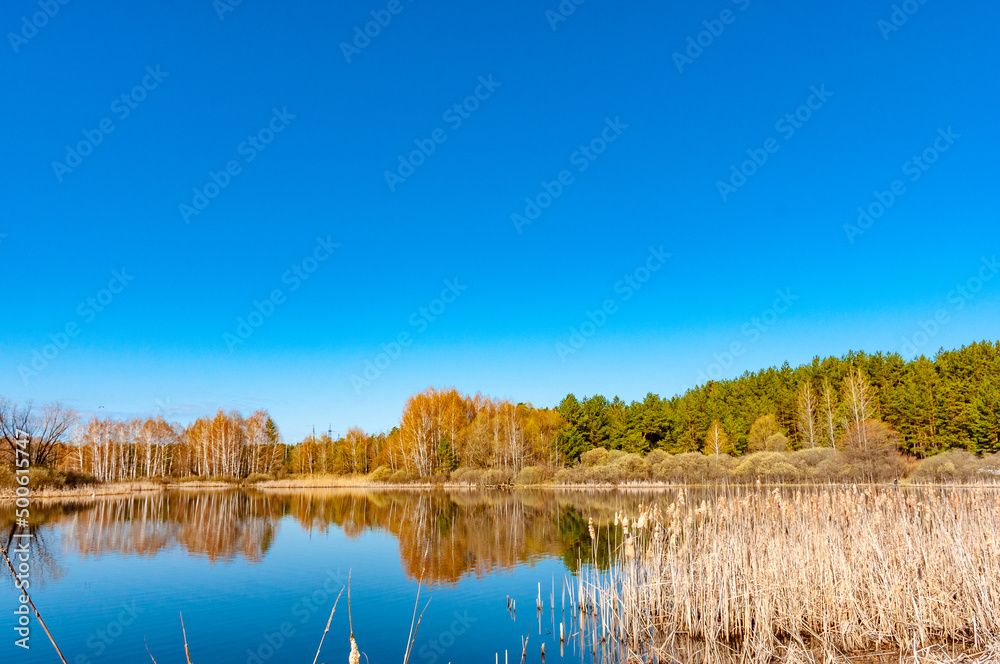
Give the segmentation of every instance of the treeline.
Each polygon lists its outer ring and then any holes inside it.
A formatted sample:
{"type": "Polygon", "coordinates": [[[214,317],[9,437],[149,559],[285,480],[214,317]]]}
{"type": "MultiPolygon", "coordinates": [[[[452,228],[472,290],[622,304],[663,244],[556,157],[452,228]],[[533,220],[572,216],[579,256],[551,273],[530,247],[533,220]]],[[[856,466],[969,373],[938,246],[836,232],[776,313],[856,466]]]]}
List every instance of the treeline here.
{"type": "Polygon", "coordinates": [[[122,481],[156,477],[183,476],[226,477],[243,478],[255,474],[270,474],[282,467],[286,456],[285,446],[280,443],[277,426],[265,411],[256,411],[246,418],[237,412],[224,413],[221,409],[214,417],[203,417],[186,427],[166,422],[162,417],[125,421],[93,418],[77,431],[66,447],[61,466],[104,481],[122,481]]]}
{"type": "Polygon", "coordinates": [[[386,433],[369,434],[354,426],[344,436],[310,435],[293,445],[285,442],[271,416],[263,409],[245,417],[237,411],[219,412],[184,426],[157,417],[124,421],[94,417],[82,423],[74,412],[52,403],[41,409],[0,398],[0,438],[4,468],[13,469],[19,456],[30,460],[29,467],[52,469],[108,482],[163,477],[242,478],[296,474],[368,474],[380,468],[380,478],[446,477],[460,466],[496,468],[515,473],[532,464],[558,465],[561,461],[554,441],[562,420],[553,409],[538,409],[501,399],[460,395],[455,389],[439,390],[431,388],[408,399],[399,426],[386,433]]]}
{"type": "Polygon", "coordinates": [[[244,478],[254,474],[273,474],[285,468],[290,457],[288,447],[281,442],[277,426],[265,411],[256,411],[246,418],[237,412],[226,413],[220,410],[215,416],[200,418],[186,426],[168,422],[161,417],[121,421],[110,418],[94,418],[81,423],[75,412],[52,403],[37,413],[30,403],[21,405],[0,398],[0,440],[6,443],[0,455],[6,468],[25,467],[38,471],[45,469],[63,471],[106,482],[129,481],[144,478],[195,476],[244,478]],[[6,424],[16,418],[19,424],[8,433],[6,424]],[[61,431],[57,437],[52,437],[53,430],[61,431]]]}
{"type": "Polygon", "coordinates": [[[327,434],[307,437],[289,449],[287,468],[290,472],[348,474],[379,472],[379,480],[394,476],[397,480],[425,477],[447,478],[451,472],[461,467],[495,468],[516,473],[524,467],[536,464],[561,465],[561,455],[556,445],[557,433],[564,422],[554,409],[538,409],[526,404],[515,404],[505,399],[494,399],[478,394],[474,396],[463,395],[453,388],[443,390],[429,388],[407,399],[399,425],[387,433],[369,434],[358,428],[349,429],[345,436],[334,439],[327,434]]]}
{"type": "Polygon", "coordinates": [[[952,351],[940,351],[932,360],[922,356],[908,362],[897,354],[852,352],[842,358],[830,357],[794,368],[788,365],[745,374],[732,380],[711,381],[684,394],[665,399],[649,393],[642,402],[627,403],[598,396],[579,400],[571,393],[557,407],[566,422],[559,435],[559,447],[566,459],[575,459],[588,450],[601,447],[643,454],[657,448],[673,453],[700,451],[740,454],[757,449],[769,449],[766,438],[779,433],[782,438],[772,439],[773,450],[850,445],[852,437],[865,432],[857,423],[873,419],[889,427],[881,433],[891,436],[900,453],[921,457],[956,448],[979,454],[1000,452],[1000,343],[982,342],[952,351]]]}
{"type": "Polygon", "coordinates": [[[525,468],[531,477],[548,478],[565,466],[580,465],[581,456],[595,449],[646,457],[657,449],[672,456],[688,453],[733,457],[754,452],[782,453],[824,447],[859,458],[884,458],[887,452],[919,458],[958,448],[977,455],[1000,452],[1000,343],[985,342],[908,361],[897,354],[851,353],[792,368],[788,364],[704,385],[668,399],[652,394],[630,403],[601,396],[579,399],[570,393],[555,409],[432,388],[408,398],[398,426],[387,432],[369,434],[356,427],[335,438],[326,432],[289,444],[267,411],[217,413],[184,426],[157,417],[124,421],[98,417],[82,423],[74,412],[53,403],[38,409],[0,397],[0,459],[8,469],[26,455],[33,465],[115,482],[150,477],[244,477],[298,474],[371,474],[377,480],[406,481],[416,478],[469,478],[471,469],[491,470],[496,477],[517,477],[525,468]]]}

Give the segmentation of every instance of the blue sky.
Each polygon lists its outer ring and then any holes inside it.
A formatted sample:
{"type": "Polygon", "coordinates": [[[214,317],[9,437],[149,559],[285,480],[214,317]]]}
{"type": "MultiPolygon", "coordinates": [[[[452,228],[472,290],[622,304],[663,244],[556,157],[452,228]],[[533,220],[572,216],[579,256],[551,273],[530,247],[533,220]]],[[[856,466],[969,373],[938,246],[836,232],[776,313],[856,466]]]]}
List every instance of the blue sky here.
{"type": "Polygon", "coordinates": [[[924,353],[995,337],[998,327],[996,190],[999,6],[986,3],[805,3],[792,8],[748,0],[685,4],[535,1],[444,8],[421,2],[305,3],[52,3],[14,0],[1,12],[0,85],[4,89],[0,235],[7,322],[0,330],[0,394],[17,399],[60,400],[84,413],[156,414],[184,421],[218,408],[269,409],[290,441],[316,428],[382,430],[395,425],[406,397],[433,384],[552,406],[568,392],[640,399],[648,390],[666,396],[712,378],[859,349],[924,353]]]}

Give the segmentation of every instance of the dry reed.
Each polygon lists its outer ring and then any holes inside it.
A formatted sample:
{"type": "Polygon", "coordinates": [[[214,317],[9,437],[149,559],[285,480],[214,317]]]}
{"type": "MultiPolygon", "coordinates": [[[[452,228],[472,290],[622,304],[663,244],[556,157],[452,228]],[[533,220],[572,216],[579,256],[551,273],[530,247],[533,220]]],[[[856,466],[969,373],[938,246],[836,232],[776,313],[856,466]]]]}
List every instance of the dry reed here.
{"type": "Polygon", "coordinates": [[[49,639],[63,664],[67,664],[66,660],[55,640],[41,616],[40,612],[35,605],[27,589],[28,584],[21,581],[18,576],[4,546],[0,543],[0,552],[13,578],[16,590],[24,596],[49,639]]]}
{"type": "Polygon", "coordinates": [[[755,662],[836,660],[848,655],[886,651],[931,662],[918,654],[936,646],[979,651],[1000,638],[1000,555],[997,540],[1000,523],[1000,492],[994,487],[892,489],[831,486],[798,490],[739,487],[720,489],[714,501],[688,504],[684,490],[662,510],[658,505],[639,510],[639,514],[618,516],[594,538],[613,551],[614,566],[603,573],[594,566],[581,577],[576,597],[580,623],[593,651],[615,662],[639,659],[755,662]]]}

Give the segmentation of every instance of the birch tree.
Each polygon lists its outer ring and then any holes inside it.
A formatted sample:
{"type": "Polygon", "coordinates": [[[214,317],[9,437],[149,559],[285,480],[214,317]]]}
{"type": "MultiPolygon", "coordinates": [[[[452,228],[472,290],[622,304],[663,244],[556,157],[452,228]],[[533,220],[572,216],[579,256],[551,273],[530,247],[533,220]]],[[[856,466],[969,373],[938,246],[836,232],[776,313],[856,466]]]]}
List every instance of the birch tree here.
{"type": "Polygon", "coordinates": [[[797,420],[798,428],[804,444],[811,448],[815,447],[818,433],[817,428],[817,415],[819,400],[810,382],[805,381],[799,391],[797,406],[797,420]]]}

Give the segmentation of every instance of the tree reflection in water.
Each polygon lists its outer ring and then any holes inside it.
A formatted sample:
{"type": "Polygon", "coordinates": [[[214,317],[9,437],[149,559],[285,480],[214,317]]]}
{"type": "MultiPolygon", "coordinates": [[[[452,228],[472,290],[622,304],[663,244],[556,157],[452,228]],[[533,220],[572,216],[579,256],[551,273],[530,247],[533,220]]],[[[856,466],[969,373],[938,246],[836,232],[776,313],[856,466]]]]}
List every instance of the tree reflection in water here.
{"type": "MultiPolygon", "coordinates": [[[[111,553],[148,556],[176,547],[213,561],[240,558],[253,562],[261,561],[276,538],[282,519],[289,518],[307,531],[327,532],[333,526],[354,539],[369,531],[388,531],[398,540],[402,569],[411,578],[433,583],[453,583],[467,575],[479,576],[545,557],[560,557],[569,569],[576,569],[580,561],[594,561],[588,527],[590,517],[599,529],[613,520],[616,510],[633,509],[639,502],[670,501],[674,492],[647,494],[637,492],[533,490],[512,491],[450,490],[305,489],[301,490],[176,490],[130,496],[52,501],[35,499],[32,510],[33,554],[39,576],[59,577],[59,568],[52,547],[52,529],[58,525],[64,547],[89,557],[111,553]]],[[[0,524],[8,542],[14,530],[14,505],[0,505],[0,524]]],[[[607,537],[602,537],[596,560],[602,568],[608,560],[607,537]]]]}

